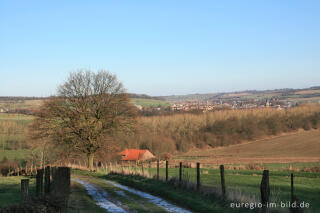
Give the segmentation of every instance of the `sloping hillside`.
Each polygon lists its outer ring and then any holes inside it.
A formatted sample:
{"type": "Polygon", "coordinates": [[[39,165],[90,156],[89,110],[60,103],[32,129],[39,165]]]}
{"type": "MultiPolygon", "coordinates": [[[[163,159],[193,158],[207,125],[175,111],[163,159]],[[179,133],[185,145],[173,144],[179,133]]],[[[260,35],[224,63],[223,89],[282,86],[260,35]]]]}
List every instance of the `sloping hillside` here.
{"type": "Polygon", "coordinates": [[[307,162],[320,162],[320,130],[302,131],[303,130],[297,132],[283,135],[261,140],[253,141],[253,142],[211,149],[203,150],[194,150],[176,157],[178,158],[191,159],[196,159],[201,162],[214,163],[274,163],[307,162]]]}

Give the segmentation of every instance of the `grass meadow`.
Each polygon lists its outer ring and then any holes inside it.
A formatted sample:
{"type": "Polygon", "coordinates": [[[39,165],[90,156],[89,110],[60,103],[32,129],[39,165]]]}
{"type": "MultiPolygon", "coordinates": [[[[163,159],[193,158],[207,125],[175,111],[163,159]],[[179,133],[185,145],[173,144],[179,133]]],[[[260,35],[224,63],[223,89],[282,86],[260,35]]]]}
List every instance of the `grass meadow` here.
{"type": "MultiPolygon", "coordinates": [[[[36,99],[34,100],[24,100],[0,101],[0,108],[7,109],[11,111],[17,110],[21,110],[28,109],[28,110],[33,109],[37,109],[44,103],[42,102],[46,99],[36,99]]],[[[151,107],[166,106],[170,106],[170,103],[169,103],[165,101],[153,99],[139,98],[131,98],[131,99],[134,104],[143,106],[148,107],[153,106],[151,107]]]]}
{"type": "MultiPolygon", "coordinates": [[[[228,203],[233,202],[241,202],[260,203],[260,186],[262,175],[262,171],[254,170],[225,170],[225,178],[227,190],[227,203],[221,202],[221,197],[220,174],[218,169],[204,168],[201,169],[201,191],[208,196],[199,195],[195,190],[196,174],[196,168],[183,168],[182,189],[173,183],[177,183],[179,168],[169,168],[169,184],[164,183],[165,175],[165,169],[160,167],[160,179],[164,181],[157,182],[152,176],[156,174],[156,168],[144,168],[144,175],[148,177],[147,179],[140,176],[132,175],[108,174],[102,171],[96,173],[80,171],[74,171],[74,174],[78,174],[95,177],[111,179],[119,182],[163,197],[180,204],[180,205],[193,208],[195,204],[191,200],[198,201],[203,208],[203,212],[217,212],[223,212],[229,212],[230,208],[228,203]]],[[[294,172],[294,191],[300,202],[309,203],[310,206],[306,212],[314,213],[319,212],[320,206],[320,173],[294,172]]],[[[271,198],[270,202],[277,203],[277,206],[279,207],[281,202],[285,203],[290,201],[290,176],[291,172],[281,171],[270,171],[270,178],[271,198]]],[[[288,208],[283,209],[277,208],[278,212],[288,212],[288,208]]],[[[142,174],[141,168],[137,168],[136,174],[142,174]]],[[[135,174],[134,168],[131,169],[132,174],[135,174]]],[[[202,212],[199,208],[195,207],[197,211],[202,212]]]]}
{"type": "MultiPolygon", "coordinates": [[[[281,201],[286,202],[290,201],[290,176],[292,172],[294,175],[294,186],[295,194],[300,201],[308,202],[310,205],[308,212],[318,212],[320,208],[320,172],[299,172],[278,170],[286,165],[276,164],[271,165],[275,170],[271,169],[269,173],[270,177],[271,201],[280,204],[281,201]]],[[[262,170],[233,170],[225,169],[225,178],[227,190],[227,196],[229,200],[235,200],[243,202],[260,202],[260,185],[262,177],[262,170]]],[[[221,189],[220,172],[218,168],[213,169],[211,168],[201,168],[200,171],[201,175],[200,176],[201,185],[206,189],[208,187],[213,187],[217,194],[221,194],[221,189]]],[[[183,182],[190,183],[194,187],[196,183],[196,168],[183,168],[182,173],[183,182]]],[[[179,168],[169,168],[169,179],[173,179],[178,180],[179,172],[179,168]]],[[[144,168],[144,172],[149,176],[154,177],[156,174],[156,168],[144,168]]],[[[165,179],[165,169],[160,167],[160,178],[165,179]]],[[[137,168],[137,172],[141,174],[142,173],[141,168],[137,168]]]]}
{"type": "Polygon", "coordinates": [[[16,159],[17,160],[23,159],[29,155],[31,151],[28,148],[26,142],[27,126],[34,118],[33,116],[18,114],[12,114],[0,113],[0,161],[5,157],[12,160],[16,159]]]}
{"type": "Polygon", "coordinates": [[[35,109],[39,108],[42,104],[43,103],[43,99],[36,99],[34,100],[13,100],[3,101],[5,100],[0,101],[0,108],[2,108],[7,109],[11,111],[27,109],[35,109]]]}
{"type": "MultiPolygon", "coordinates": [[[[21,193],[20,195],[21,185],[21,179],[25,179],[27,177],[17,176],[12,176],[10,177],[0,177],[0,207],[4,207],[20,203],[21,199],[21,193]]],[[[30,178],[29,181],[29,195],[31,196],[35,196],[35,178],[30,178]]]]}
{"type": "Polygon", "coordinates": [[[137,98],[133,98],[131,99],[134,104],[146,107],[161,107],[170,106],[170,103],[160,100],[151,99],[137,98]]]}

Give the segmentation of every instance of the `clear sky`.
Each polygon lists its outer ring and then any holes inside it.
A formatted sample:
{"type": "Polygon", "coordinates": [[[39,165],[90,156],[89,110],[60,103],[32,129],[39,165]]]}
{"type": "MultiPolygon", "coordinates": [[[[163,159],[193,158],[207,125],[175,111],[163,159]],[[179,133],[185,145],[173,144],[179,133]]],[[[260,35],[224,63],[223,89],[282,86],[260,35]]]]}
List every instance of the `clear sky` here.
{"type": "Polygon", "coordinates": [[[65,80],[69,72],[83,68],[95,70],[106,69],[118,76],[129,92],[159,95],[222,92],[245,90],[249,89],[302,88],[320,85],[320,1],[300,0],[247,0],[221,1],[181,0],[110,1],[80,0],[29,1],[0,0],[0,96],[46,96],[55,94],[57,86],[65,80]]]}

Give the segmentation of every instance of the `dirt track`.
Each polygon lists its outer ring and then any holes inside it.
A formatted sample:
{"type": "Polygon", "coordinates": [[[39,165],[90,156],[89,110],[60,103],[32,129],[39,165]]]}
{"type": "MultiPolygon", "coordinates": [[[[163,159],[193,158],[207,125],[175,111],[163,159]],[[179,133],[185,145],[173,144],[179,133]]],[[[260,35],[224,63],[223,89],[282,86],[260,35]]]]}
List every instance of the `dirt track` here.
{"type": "Polygon", "coordinates": [[[80,184],[85,187],[88,193],[96,203],[99,207],[106,209],[106,212],[124,213],[129,212],[162,212],[185,213],[191,213],[191,211],[184,209],[166,201],[159,197],[119,184],[115,182],[97,178],[81,177],[77,177],[71,180],[80,184]]]}

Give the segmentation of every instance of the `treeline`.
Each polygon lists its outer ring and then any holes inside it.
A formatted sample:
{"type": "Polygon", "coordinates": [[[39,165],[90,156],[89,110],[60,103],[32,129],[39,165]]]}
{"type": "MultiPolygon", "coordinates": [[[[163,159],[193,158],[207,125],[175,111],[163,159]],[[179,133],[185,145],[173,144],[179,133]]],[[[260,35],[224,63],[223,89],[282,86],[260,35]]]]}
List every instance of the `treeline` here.
{"type": "Polygon", "coordinates": [[[0,96],[0,101],[11,101],[15,102],[29,100],[34,100],[45,99],[48,97],[36,97],[20,96],[0,96]]]}
{"type": "Polygon", "coordinates": [[[160,100],[164,100],[164,98],[160,97],[154,97],[144,94],[140,94],[130,93],[128,94],[130,98],[140,98],[147,99],[160,100]]]}
{"type": "Polygon", "coordinates": [[[227,110],[203,113],[201,114],[178,114],[166,116],[140,117],[137,131],[132,135],[125,136],[123,135],[119,136],[122,146],[135,148],[148,149],[159,156],[162,153],[180,151],[184,152],[189,150],[194,147],[201,148],[223,146],[260,138],[281,133],[294,131],[300,129],[308,130],[313,129],[318,129],[320,126],[320,105],[303,105],[295,108],[279,110],[267,108],[261,109],[233,110],[227,110]]]}
{"type": "Polygon", "coordinates": [[[27,161],[23,159],[19,159],[9,160],[8,158],[4,157],[3,156],[2,161],[0,158],[0,176],[7,176],[7,174],[11,171],[15,169],[19,166],[20,167],[25,167],[27,163],[27,161]]]}

